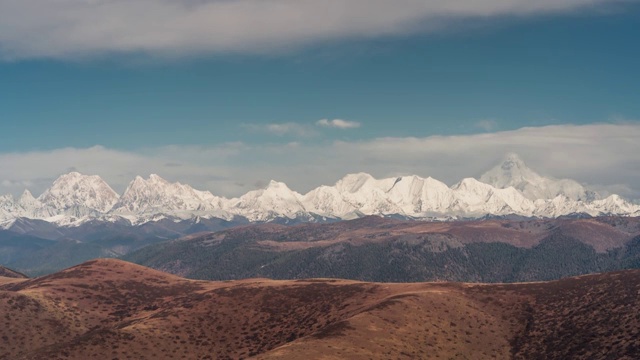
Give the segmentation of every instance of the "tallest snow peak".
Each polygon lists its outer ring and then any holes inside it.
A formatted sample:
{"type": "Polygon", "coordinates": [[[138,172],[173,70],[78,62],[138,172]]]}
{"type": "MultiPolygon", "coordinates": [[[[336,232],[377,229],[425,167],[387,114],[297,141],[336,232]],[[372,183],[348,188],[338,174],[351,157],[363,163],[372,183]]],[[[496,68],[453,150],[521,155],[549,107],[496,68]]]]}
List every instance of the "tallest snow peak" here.
{"type": "Polygon", "coordinates": [[[538,187],[543,185],[545,178],[544,178],[527,167],[526,165],[518,155],[514,153],[511,153],[506,156],[502,162],[482,175],[479,180],[483,182],[499,188],[505,188],[511,186],[521,189],[525,184],[538,187]]]}
{"type": "Polygon", "coordinates": [[[276,181],[277,180],[270,180],[266,188],[287,188],[288,190],[288,186],[285,183],[276,181]]]}
{"type": "Polygon", "coordinates": [[[508,153],[501,165],[502,170],[510,170],[515,168],[519,169],[526,168],[526,164],[524,162],[519,156],[518,154],[514,153],[508,153]]]}
{"type": "Polygon", "coordinates": [[[526,197],[531,200],[542,199],[552,199],[559,195],[565,196],[570,199],[575,200],[590,200],[597,198],[597,194],[588,191],[580,184],[575,181],[567,179],[557,179],[549,177],[544,177],[527,167],[520,157],[514,153],[509,153],[501,163],[485,173],[480,177],[480,181],[498,188],[503,188],[513,187],[519,191],[526,197]]]}

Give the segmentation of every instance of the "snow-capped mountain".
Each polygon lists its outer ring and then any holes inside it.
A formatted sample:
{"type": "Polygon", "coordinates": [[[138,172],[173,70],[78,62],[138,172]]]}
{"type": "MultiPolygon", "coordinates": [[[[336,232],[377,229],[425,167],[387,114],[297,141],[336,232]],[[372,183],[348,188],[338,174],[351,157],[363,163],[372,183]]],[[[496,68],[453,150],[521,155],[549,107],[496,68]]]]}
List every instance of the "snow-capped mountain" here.
{"type": "MultiPolygon", "coordinates": [[[[35,198],[29,190],[25,190],[21,196],[18,200],[16,204],[20,210],[23,217],[32,218],[49,218],[56,215],[56,210],[54,207],[45,205],[39,200],[35,198]]],[[[61,209],[64,211],[69,209],[61,209]]]]}
{"type": "Polygon", "coordinates": [[[591,201],[598,198],[597,194],[593,191],[589,191],[576,181],[568,179],[556,179],[549,177],[544,177],[527,167],[517,154],[512,153],[507,155],[503,162],[485,173],[480,177],[480,181],[498,188],[502,188],[513,187],[530,200],[545,199],[554,199],[557,195],[562,195],[572,200],[585,201],[591,201]]]}
{"type": "Polygon", "coordinates": [[[119,200],[113,207],[111,213],[127,217],[137,224],[143,220],[158,219],[158,215],[169,215],[182,218],[188,218],[196,215],[201,216],[207,213],[223,218],[232,216],[224,211],[226,199],[215,196],[209,192],[196,190],[190,186],[177,182],[172,184],[154,173],[147,179],[137,176],[129,185],[119,200]]]}
{"type": "Polygon", "coordinates": [[[430,177],[424,178],[415,175],[411,176],[405,176],[396,178],[392,186],[387,192],[389,200],[398,205],[405,214],[441,214],[449,212],[455,212],[460,210],[458,206],[457,199],[453,190],[443,183],[430,177]]]}
{"type": "Polygon", "coordinates": [[[302,196],[298,193],[289,189],[287,185],[281,182],[277,182],[272,180],[265,189],[251,191],[237,199],[230,200],[228,211],[232,212],[245,217],[251,221],[268,221],[278,217],[296,218],[307,215],[308,211],[301,202],[302,196]]]}
{"type": "MultiPolygon", "coordinates": [[[[77,211],[89,212],[94,211],[102,213],[108,212],[118,200],[119,196],[107,183],[98,176],[91,176],[83,175],[77,172],[71,172],[71,173],[63,175],[54,181],[53,185],[36,199],[43,205],[52,208],[58,214],[74,209],[77,211]]],[[[27,198],[27,202],[32,201],[27,198]]]]}
{"type": "Polygon", "coordinates": [[[35,198],[30,191],[26,189],[21,196],[18,201],[17,204],[23,208],[27,209],[29,208],[33,208],[42,207],[43,205],[40,201],[35,198]]]}
{"type": "Polygon", "coordinates": [[[525,197],[513,187],[509,187],[502,189],[483,183],[473,178],[467,178],[452,187],[454,191],[455,195],[464,214],[480,216],[488,214],[497,215],[501,215],[516,214],[528,216],[532,214],[534,207],[531,201],[525,197]]]}
{"type": "Polygon", "coordinates": [[[324,185],[310,191],[302,197],[301,202],[306,210],[316,214],[330,216],[332,215],[343,218],[350,218],[349,214],[355,214],[358,208],[346,200],[344,198],[336,187],[324,185]]]}
{"type": "Polygon", "coordinates": [[[365,214],[403,214],[400,206],[391,201],[387,195],[387,191],[392,187],[396,179],[392,178],[382,179],[378,180],[369,174],[364,173],[348,174],[334,185],[341,197],[358,211],[365,214]]]}
{"type": "Polygon", "coordinates": [[[120,197],[99,176],[88,176],[74,172],[61,176],[37,199],[27,189],[17,201],[10,195],[0,196],[0,227],[7,228],[22,218],[43,220],[61,226],[73,226],[92,220],[138,224],[165,219],[244,219],[253,222],[265,222],[279,219],[301,221],[312,221],[318,218],[349,219],[366,215],[404,216],[413,218],[452,217],[481,217],[487,215],[518,215],[532,217],[555,217],[572,214],[640,216],[640,207],[616,195],[601,199],[598,195],[573,180],[544,177],[529,169],[517,155],[511,154],[500,164],[477,179],[467,178],[450,187],[431,177],[423,178],[415,175],[377,179],[366,173],[348,174],[331,186],[322,185],[303,195],[292,190],[284,183],[272,181],[263,189],[251,191],[237,198],[229,199],[217,196],[208,191],[199,191],[186,184],[168,182],[157,175],[150,175],[148,179],[137,176],[120,197]]]}

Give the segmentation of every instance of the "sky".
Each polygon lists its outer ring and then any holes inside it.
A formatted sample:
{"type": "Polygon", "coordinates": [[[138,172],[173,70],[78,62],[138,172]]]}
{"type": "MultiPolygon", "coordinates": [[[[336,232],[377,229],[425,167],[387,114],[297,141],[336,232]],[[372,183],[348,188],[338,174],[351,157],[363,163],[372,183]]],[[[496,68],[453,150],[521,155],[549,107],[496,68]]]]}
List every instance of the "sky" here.
{"type": "Polygon", "coordinates": [[[510,152],[516,152],[535,170],[544,175],[574,179],[604,193],[614,193],[640,200],[640,71],[637,64],[640,57],[640,2],[619,0],[485,0],[448,2],[424,0],[171,0],[0,0],[0,193],[42,192],[57,176],[71,170],[100,175],[119,192],[137,175],[157,174],[219,195],[234,196],[262,187],[272,179],[284,182],[301,193],[323,184],[332,184],[348,173],[366,171],[378,177],[412,174],[431,176],[451,185],[465,177],[477,177],[510,152]]]}

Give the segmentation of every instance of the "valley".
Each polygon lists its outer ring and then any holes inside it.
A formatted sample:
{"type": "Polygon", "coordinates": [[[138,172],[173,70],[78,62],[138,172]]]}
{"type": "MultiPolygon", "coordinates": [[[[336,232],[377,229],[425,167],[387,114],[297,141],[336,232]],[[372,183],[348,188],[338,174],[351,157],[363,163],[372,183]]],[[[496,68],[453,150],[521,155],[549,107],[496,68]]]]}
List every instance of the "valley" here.
{"type": "Polygon", "coordinates": [[[485,218],[481,220],[433,221],[403,220],[374,216],[347,221],[286,225],[274,223],[256,224],[240,224],[211,220],[173,222],[168,220],[148,223],[135,227],[106,223],[89,223],[73,228],[62,237],[54,240],[0,230],[0,263],[32,276],[44,275],[96,258],[120,258],[164,271],[195,279],[222,280],[262,277],[284,279],[323,277],[385,282],[436,281],[507,282],[552,280],[570,276],[640,267],[640,218],[620,217],[534,219],[485,218]]]}

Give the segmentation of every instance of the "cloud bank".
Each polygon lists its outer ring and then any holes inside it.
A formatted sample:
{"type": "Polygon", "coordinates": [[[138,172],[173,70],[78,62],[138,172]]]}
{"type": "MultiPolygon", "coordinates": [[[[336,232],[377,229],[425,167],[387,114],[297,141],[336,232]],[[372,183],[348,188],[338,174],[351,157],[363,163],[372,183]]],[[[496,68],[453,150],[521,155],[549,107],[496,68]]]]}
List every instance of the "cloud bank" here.
{"type": "Polygon", "coordinates": [[[163,0],[0,0],[0,57],[6,59],[41,58],[75,58],[79,56],[97,56],[114,53],[139,53],[167,56],[181,56],[208,53],[258,53],[280,51],[315,43],[347,39],[370,38],[439,30],[460,19],[485,19],[493,17],[526,16],[577,11],[625,1],[621,0],[465,0],[450,1],[428,0],[163,0]]]}
{"type": "Polygon", "coordinates": [[[566,125],[521,128],[517,130],[457,136],[406,137],[379,138],[362,141],[315,143],[308,144],[297,142],[283,144],[255,145],[240,143],[230,143],[213,146],[171,146],[133,151],[121,151],[98,146],[83,149],[71,148],[23,153],[0,153],[0,192],[17,194],[28,188],[37,195],[50,185],[57,176],[74,169],[83,173],[100,175],[118,191],[122,191],[134,176],[156,173],[170,180],[191,184],[196,188],[209,190],[218,195],[236,196],[266,183],[271,179],[283,181],[299,192],[304,192],[323,184],[332,184],[347,173],[366,171],[377,177],[411,174],[434,177],[451,185],[465,177],[477,177],[500,161],[506,153],[516,152],[537,172],[559,178],[572,178],[597,190],[616,193],[632,199],[640,199],[640,141],[640,123],[620,124],[566,125]]]}

